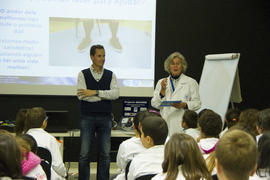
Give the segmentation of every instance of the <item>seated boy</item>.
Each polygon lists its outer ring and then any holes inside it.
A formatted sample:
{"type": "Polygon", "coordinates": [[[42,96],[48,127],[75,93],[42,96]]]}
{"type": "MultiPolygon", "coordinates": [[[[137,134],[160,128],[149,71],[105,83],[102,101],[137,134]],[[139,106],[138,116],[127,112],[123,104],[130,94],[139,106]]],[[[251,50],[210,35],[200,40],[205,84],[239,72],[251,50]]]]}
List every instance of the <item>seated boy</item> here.
{"type": "Polygon", "coordinates": [[[215,162],[215,157],[214,153],[216,145],[218,142],[219,135],[222,129],[222,121],[220,115],[211,110],[205,110],[201,115],[198,120],[198,124],[200,131],[200,136],[198,139],[199,143],[198,141],[199,148],[200,148],[204,158],[206,161],[207,167],[209,171],[212,175],[216,175],[215,162]]]}
{"type": "Polygon", "coordinates": [[[133,180],[141,176],[160,173],[162,172],[162,165],[164,154],[164,144],[168,135],[168,127],[165,120],[158,116],[150,116],[145,118],[144,118],[141,124],[141,141],[143,145],[143,146],[148,149],[144,151],[139,154],[132,160],[129,168],[128,179],[129,180],[133,180]]]}
{"type": "Polygon", "coordinates": [[[121,172],[115,179],[116,180],[125,179],[125,172],[126,166],[130,160],[131,161],[137,154],[147,149],[142,145],[140,138],[141,134],[139,127],[139,123],[141,123],[144,118],[151,115],[155,115],[154,114],[147,111],[139,111],[133,119],[133,128],[135,133],[135,137],[133,137],[122,142],[120,145],[118,150],[116,162],[118,167],[120,168],[121,172]]]}
{"type": "Polygon", "coordinates": [[[57,179],[58,180],[65,179],[66,175],[67,175],[66,170],[66,169],[63,162],[62,157],[60,150],[60,146],[59,142],[57,142],[56,138],[44,130],[46,128],[47,124],[47,119],[45,110],[41,107],[35,107],[33,108],[28,110],[28,113],[26,121],[26,133],[32,136],[33,136],[37,143],[38,147],[42,147],[47,149],[51,152],[52,158],[51,179],[53,180],[57,179]]]}
{"type": "Polygon", "coordinates": [[[198,114],[194,111],[190,110],[186,110],[184,113],[182,122],[182,126],[184,129],[184,133],[189,135],[195,139],[196,141],[199,136],[200,136],[200,132],[198,128],[197,129],[197,124],[198,114]]]}
{"type": "Polygon", "coordinates": [[[205,154],[204,158],[207,158],[208,154],[214,151],[215,149],[215,147],[219,139],[219,135],[222,129],[222,121],[220,115],[211,110],[207,110],[200,116],[198,120],[198,124],[200,132],[200,136],[198,139],[198,144],[204,156],[205,154]]]}
{"type": "Polygon", "coordinates": [[[221,180],[248,180],[250,175],[253,175],[256,170],[256,164],[258,155],[256,143],[254,139],[247,133],[243,131],[239,130],[231,130],[226,133],[222,137],[216,147],[215,154],[216,152],[216,164],[218,179],[221,180]]]}

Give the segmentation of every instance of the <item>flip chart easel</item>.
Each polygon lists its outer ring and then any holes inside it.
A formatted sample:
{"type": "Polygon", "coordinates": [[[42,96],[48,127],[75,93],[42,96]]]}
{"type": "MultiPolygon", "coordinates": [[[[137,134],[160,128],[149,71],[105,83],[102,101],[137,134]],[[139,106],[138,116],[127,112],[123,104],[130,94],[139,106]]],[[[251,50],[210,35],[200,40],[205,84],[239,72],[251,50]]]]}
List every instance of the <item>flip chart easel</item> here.
{"type": "Polygon", "coordinates": [[[225,115],[230,101],[231,101],[233,107],[233,102],[240,103],[242,100],[240,86],[239,76],[238,69],[238,65],[240,54],[238,53],[228,53],[226,54],[216,54],[206,55],[202,73],[199,85],[199,91],[202,104],[201,109],[197,111],[199,112],[204,108],[211,109],[217,113],[221,116],[224,124],[225,115]]]}

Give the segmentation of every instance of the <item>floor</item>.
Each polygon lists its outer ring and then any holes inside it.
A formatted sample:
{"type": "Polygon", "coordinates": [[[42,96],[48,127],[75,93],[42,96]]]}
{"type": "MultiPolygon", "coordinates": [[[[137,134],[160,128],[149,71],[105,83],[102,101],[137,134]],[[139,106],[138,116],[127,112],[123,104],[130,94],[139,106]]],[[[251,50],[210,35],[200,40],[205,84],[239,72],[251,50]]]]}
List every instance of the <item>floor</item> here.
{"type": "MultiPolygon", "coordinates": [[[[74,180],[78,179],[78,162],[66,162],[65,164],[68,171],[69,176],[68,180],[74,180]]],[[[90,177],[91,180],[95,180],[96,178],[96,174],[97,164],[96,162],[92,162],[90,166],[91,166],[90,169],[91,174],[90,177]]],[[[113,179],[117,173],[118,168],[117,167],[116,163],[115,162],[111,162],[110,169],[110,176],[111,178],[109,179],[113,179]]]]}

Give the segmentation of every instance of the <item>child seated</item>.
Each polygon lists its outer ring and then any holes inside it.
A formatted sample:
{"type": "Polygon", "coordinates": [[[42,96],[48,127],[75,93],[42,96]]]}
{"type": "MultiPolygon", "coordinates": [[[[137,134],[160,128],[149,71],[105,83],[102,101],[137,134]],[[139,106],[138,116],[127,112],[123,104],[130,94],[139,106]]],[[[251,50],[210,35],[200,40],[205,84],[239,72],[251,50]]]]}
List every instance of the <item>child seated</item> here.
{"type": "Polygon", "coordinates": [[[21,150],[22,158],[21,165],[22,163],[22,175],[24,176],[33,178],[37,180],[47,180],[46,174],[45,173],[42,168],[40,164],[41,160],[36,154],[31,151],[31,147],[29,143],[21,136],[16,136],[16,140],[21,150]]]}
{"type": "Polygon", "coordinates": [[[229,109],[226,114],[225,117],[226,128],[220,133],[220,137],[222,137],[228,130],[230,128],[236,124],[237,124],[238,120],[239,120],[239,116],[241,112],[240,110],[236,109],[229,109]]]}
{"type": "Polygon", "coordinates": [[[217,145],[215,150],[216,156],[216,164],[218,179],[221,180],[248,180],[250,175],[253,175],[256,169],[257,155],[258,155],[256,143],[252,136],[245,132],[240,130],[230,130],[222,136],[217,145]]]}
{"type": "Polygon", "coordinates": [[[198,144],[203,154],[208,156],[204,156],[205,158],[209,156],[207,155],[215,150],[215,147],[219,139],[218,140],[222,127],[222,121],[220,115],[211,110],[207,110],[200,116],[198,120],[198,124],[200,132],[200,136],[198,139],[198,144]]]}
{"type": "Polygon", "coordinates": [[[258,150],[259,156],[258,154],[257,168],[256,173],[251,177],[249,178],[252,180],[269,180],[270,178],[270,163],[269,159],[270,151],[270,131],[264,131],[264,132],[259,140],[258,145],[258,150]]]}
{"type": "Polygon", "coordinates": [[[259,135],[256,127],[258,120],[258,112],[260,112],[256,109],[248,109],[241,111],[239,118],[239,120],[237,124],[237,126],[241,126],[246,129],[247,129],[252,132],[252,133],[256,135],[255,136],[259,135]]]}
{"type": "Polygon", "coordinates": [[[167,179],[174,180],[197,179],[203,179],[208,180],[213,179],[209,173],[202,155],[198,146],[195,140],[191,136],[184,134],[179,134],[177,133],[172,136],[165,146],[164,160],[162,164],[163,172],[159,174],[152,178],[152,180],[163,180],[167,179]]]}
{"type": "Polygon", "coordinates": [[[215,156],[214,151],[217,143],[219,139],[218,140],[222,127],[222,122],[221,118],[218,114],[211,110],[205,110],[201,115],[198,120],[198,124],[200,131],[200,136],[198,139],[199,143],[198,141],[199,148],[200,148],[207,165],[209,171],[212,175],[216,175],[215,162],[215,156]]]}
{"type": "Polygon", "coordinates": [[[124,180],[125,178],[125,172],[126,166],[128,163],[130,161],[138,154],[146,149],[142,144],[140,138],[141,133],[139,127],[139,125],[145,117],[152,115],[156,115],[147,111],[139,111],[133,119],[133,128],[135,133],[135,137],[133,137],[122,142],[120,145],[118,150],[116,162],[118,167],[120,168],[121,172],[115,179],[116,180],[122,179],[124,180]]]}
{"type": "Polygon", "coordinates": [[[256,127],[259,134],[259,135],[256,136],[257,142],[259,142],[260,137],[263,135],[264,131],[270,131],[270,108],[266,109],[265,109],[261,111],[259,111],[258,115],[258,119],[256,127]]]}
{"type": "Polygon", "coordinates": [[[28,113],[25,125],[26,125],[26,133],[31,135],[32,136],[33,136],[36,141],[38,146],[41,147],[48,149],[51,153],[52,159],[51,178],[52,180],[57,179],[65,179],[66,175],[66,169],[63,162],[62,157],[60,150],[60,144],[61,143],[57,142],[56,138],[44,130],[46,128],[47,124],[47,118],[45,110],[41,107],[35,107],[33,108],[28,110],[28,113]]]}
{"type": "Polygon", "coordinates": [[[9,132],[5,130],[1,130],[0,133],[0,178],[8,177],[9,178],[16,179],[20,179],[22,178],[22,174],[21,159],[21,154],[20,149],[15,139],[9,132]]]}
{"type": "Polygon", "coordinates": [[[200,136],[200,132],[198,128],[197,129],[197,124],[198,114],[194,111],[190,110],[186,110],[184,113],[182,122],[182,126],[184,129],[184,133],[187,134],[191,136],[192,136],[196,141],[199,136],[200,136]]]}
{"type": "Polygon", "coordinates": [[[133,180],[141,176],[160,173],[162,170],[161,164],[162,164],[164,153],[164,144],[166,139],[168,135],[168,127],[165,120],[158,116],[150,116],[145,118],[144,118],[141,124],[141,141],[143,145],[143,146],[148,149],[135,156],[134,158],[131,162],[129,169],[128,178],[128,180],[133,180]]]}
{"type": "Polygon", "coordinates": [[[16,115],[14,130],[15,134],[18,135],[25,133],[25,124],[27,116],[28,109],[22,108],[21,110],[20,108],[16,115]]]}

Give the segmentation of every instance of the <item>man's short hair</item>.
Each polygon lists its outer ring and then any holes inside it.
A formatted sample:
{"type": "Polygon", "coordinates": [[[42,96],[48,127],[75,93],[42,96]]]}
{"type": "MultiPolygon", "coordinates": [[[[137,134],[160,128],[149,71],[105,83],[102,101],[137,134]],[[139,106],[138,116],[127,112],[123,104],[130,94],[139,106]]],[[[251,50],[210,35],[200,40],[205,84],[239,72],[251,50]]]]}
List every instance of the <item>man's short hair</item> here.
{"type": "Polygon", "coordinates": [[[257,124],[259,128],[261,128],[265,131],[269,131],[270,129],[270,108],[266,109],[265,109],[261,111],[259,111],[258,116],[258,120],[257,124]]]}
{"type": "Polygon", "coordinates": [[[35,107],[28,110],[28,112],[26,122],[26,129],[28,130],[32,128],[41,128],[45,119],[46,119],[46,112],[44,108],[40,107],[35,107]]]}
{"type": "Polygon", "coordinates": [[[256,165],[258,153],[256,143],[254,139],[247,133],[243,131],[239,130],[231,130],[224,134],[220,140],[219,141],[215,149],[216,157],[218,161],[222,168],[222,170],[225,176],[234,179],[242,179],[248,177],[256,165]]]}
{"type": "Polygon", "coordinates": [[[202,132],[208,137],[219,137],[219,135],[222,129],[222,121],[220,115],[211,110],[207,110],[209,111],[205,111],[200,117],[199,116],[198,123],[200,127],[202,132]]]}
{"type": "Polygon", "coordinates": [[[94,56],[96,52],[96,49],[103,49],[104,51],[104,47],[101,45],[93,45],[90,49],[90,56],[94,56]]]}
{"type": "Polygon", "coordinates": [[[183,119],[182,121],[185,122],[189,129],[190,128],[197,128],[197,125],[198,115],[195,111],[189,110],[187,110],[184,112],[183,119]]]}
{"type": "Polygon", "coordinates": [[[164,144],[168,135],[168,128],[167,124],[165,120],[158,116],[149,116],[144,119],[143,120],[141,124],[143,133],[145,137],[148,136],[152,138],[154,145],[160,145],[164,144]]]}

